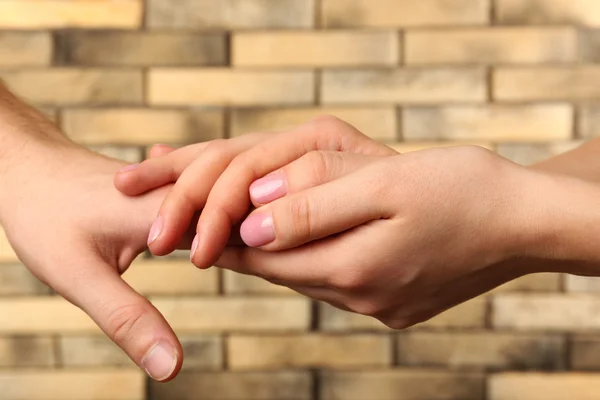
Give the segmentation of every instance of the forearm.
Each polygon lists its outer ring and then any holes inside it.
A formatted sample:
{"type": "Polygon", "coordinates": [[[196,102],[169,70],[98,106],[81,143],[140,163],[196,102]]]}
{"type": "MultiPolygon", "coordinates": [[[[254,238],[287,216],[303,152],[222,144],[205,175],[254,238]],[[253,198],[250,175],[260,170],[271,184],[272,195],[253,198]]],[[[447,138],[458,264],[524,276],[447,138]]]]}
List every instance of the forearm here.
{"type": "Polygon", "coordinates": [[[536,170],[556,174],[561,174],[600,183],[600,138],[590,141],[576,149],[559,155],[539,163],[533,165],[529,168],[536,170]]]}

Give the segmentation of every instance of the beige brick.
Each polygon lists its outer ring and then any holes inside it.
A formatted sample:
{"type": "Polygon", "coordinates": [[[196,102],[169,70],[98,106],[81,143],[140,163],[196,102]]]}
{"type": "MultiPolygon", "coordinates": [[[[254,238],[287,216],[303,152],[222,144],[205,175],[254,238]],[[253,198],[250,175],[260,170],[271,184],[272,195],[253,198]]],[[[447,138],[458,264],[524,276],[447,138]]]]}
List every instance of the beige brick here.
{"type": "Polygon", "coordinates": [[[187,260],[138,260],[133,264],[123,276],[124,280],[140,293],[147,295],[184,295],[217,294],[219,289],[219,271],[215,268],[208,269],[203,271],[196,268],[187,260]]]}
{"type": "Polygon", "coordinates": [[[169,110],[147,109],[75,109],[63,111],[62,126],[66,133],[76,141],[87,144],[124,144],[147,145],[157,143],[183,144],[215,139],[224,137],[224,119],[223,112],[219,110],[169,110]]]}
{"type": "Polygon", "coordinates": [[[53,0],[2,0],[0,4],[0,28],[7,29],[32,29],[55,28],[122,28],[126,29],[140,27],[142,20],[142,0],[79,0],[75,1],[53,0]]]}
{"type": "Polygon", "coordinates": [[[600,292],[600,278],[596,277],[589,277],[570,275],[566,275],[566,290],[570,292],[592,293],[596,293],[600,292]]]}
{"type": "Polygon", "coordinates": [[[529,165],[537,163],[549,158],[568,151],[580,146],[584,142],[580,141],[569,141],[567,142],[560,142],[531,144],[521,143],[510,143],[504,144],[502,143],[497,145],[497,153],[502,156],[515,162],[522,165],[529,165]]]}
{"type": "MultiPolygon", "coordinates": [[[[432,319],[417,326],[416,329],[426,328],[431,329],[477,328],[481,328],[485,325],[486,303],[485,299],[481,298],[477,298],[462,304],[447,311],[437,316],[432,319]]],[[[361,331],[384,330],[389,330],[386,326],[377,320],[373,318],[340,310],[322,302],[320,306],[320,326],[323,331],[336,331],[357,330],[361,331]]]]}
{"type": "Polygon", "coordinates": [[[511,281],[493,290],[492,293],[511,292],[556,292],[561,290],[561,285],[562,275],[555,273],[540,273],[536,274],[532,274],[521,277],[511,281]]]}
{"type": "Polygon", "coordinates": [[[0,225],[0,262],[4,263],[9,262],[15,263],[13,262],[19,261],[17,257],[9,242],[5,232],[0,225]]]}
{"type": "Polygon", "coordinates": [[[564,28],[478,28],[472,29],[424,30],[408,31],[405,35],[405,64],[431,65],[446,64],[525,64],[548,63],[563,63],[576,61],[577,55],[577,34],[574,29],[564,28]]]}
{"type": "Polygon", "coordinates": [[[579,55],[581,60],[585,63],[596,63],[600,62],[600,30],[596,29],[581,29],[579,32],[579,55]]]}
{"type": "Polygon", "coordinates": [[[597,296],[585,295],[539,294],[509,294],[496,296],[493,300],[493,327],[498,328],[507,328],[519,330],[581,331],[600,330],[600,300],[597,296]]]}
{"type": "Polygon", "coordinates": [[[150,382],[150,397],[154,400],[276,400],[311,400],[311,380],[309,372],[299,372],[247,373],[233,373],[229,372],[217,373],[194,373],[184,372],[180,374],[176,380],[165,384],[150,382]]]}
{"type": "Polygon", "coordinates": [[[175,6],[171,0],[148,0],[148,23],[150,28],[187,29],[233,29],[282,28],[308,28],[313,27],[315,0],[203,0],[199,2],[195,0],[179,0],[175,6]]]}
{"type": "Polygon", "coordinates": [[[593,83],[600,80],[600,66],[589,66],[573,66],[565,67],[561,66],[510,68],[498,68],[493,75],[493,96],[496,101],[554,101],[569,100],[576,101],[600,98],[600,86],[593,83]]]}
{"type": "Polygon", "coordinates": [[[424,104],[444,102],[481,102],[485,100],[486,94],[485,74],[482,68],[446,68],[428,69],[406,68],[404,69],[380,70],[330,70],[323,72],[322,83],[322,99],[323,103],[349,104],[370,102],[375,103],[391,103],[424,104]]]}
{"type": "Polygon", "coordinates": [[[592,139],[590,138],[600,137],[600,103],[595,103],[589,104],[582,105],[579,111],[578,126],[577,128],[579,136],[586,139],[592,139]]]}
{"type": "Polygon", "coordinates": [[[51,61],[53,48],[52,39],[50,34],[46,32],[0,32],[0,67],[7,67],[44,66],[49,65],[51,61]]]}
{"type": "Polygon", "coordinates": [[[228,270],[224,270],[223,274],[225,294],[230,295],[296,295],[298,293],[284,286],[276,285],[265,280],[254,276],[241,274],[228,270]]]}
{"type": "Polygon", "coordinates": [[[94,146],[88,146],[91,150],[111,158],[113,158],[124,161],[130,163],[137,163],[142,161],[143,155],[143,151],[138,147],[123,147],[115,146],[98,145],[94,146]]]}
{"type": "MultiPolygon", "coordinates": [[[[63,365],[68,368],[77,367],[85,367],[126,366],[135,367],[135,365],[124,352],[104,335],[97,336],[64,336],[60,338],[60,354],[63,365]]],[[[184,369],[219,369],[222,364],[222,347],[221,338],[214,336],[180,336],[180,340],[184,350],[184,369]]]]}
{"type": "Polygon", "coordinates": [[[61,63],[72,65],[158,66],[224,65],[227,61],[226,39],[224,34],[204,34],[169,32],[91,32],[71,32],[59,36],[61,49],[61,63]]]}
{"type": "Polygon", "coordinates": [[[282,72],[278,71],[253,71],[218,69],[187,70],[177,69],[155,69],[149,73],[149,102],[154,105],[183,105],[192,104],[249,106],[255,105],[298,104],[310,104],[315,100],[313,72],[305,71],[282,72]]]}
{"type": "Polygon", "coordinates": [[[526,105],[522,106],[500,105],[470,106],[456,106],[417,108],[407,108],[402,111],[403,135],[406,140],[470,140],[516,142],[543,142],[555,140],[565,140],[572,137],[573,115],[572,105],[564,104],[551,104],[547,105],[526,105]]]}
{"type": "Polygon", "coordinates": [[[354,108],[301,108],[257,109],[239,109],[233,111],[231,119],[231,136],[238,136],[249,132],[282,131],[297,127],[318,116],[325,115],[333,115],[347,122],[374,139],[385,141],[394,141],[398,139],[397,115],[394,107],[356,107],[354,108]]]}
{"type": "Polygon", "coordinates": [[[491,376],[488,386],[488,395],[490,400],[562,400],[566,399],[589,400],[593,400],[597,399],[597,394],[600,390],[600,376],[596,374],[580,374],[574,373],[554,374],[532,373],[525,374],[513,373],[505,373],[491,376]]]}
{"type": "Polygon", "coordinates": [[[144,400],[144,376],[143,371],[127,369],[114,369],[112,370],[78,371],[70,370],[38,371],[0,371],[0,388],[3,400],[136,400],[144,400]]]}
{"type": "Polygon", "coordinates": [[[403,370],[384,370],[380,371],[352,372],[326,372],[322,373],[321,400],[364,400],[368,399],[387,400],[482,400],[484,396],[484,379],[482,375],[471,373],[454,373],[437,371],[403,370]]]}
{"type": "Polygon", "coordinates": [[[328,27],[404,27],[458,25],[480,25],[489,22],[489,0],[421,0],[417,1],[409,0],[322,0],[322,12],[323,24],[328,27]]]}
{"type": "Polygon", "coordinates": [[[55,365],[55,361],[53,343],[52,339],[48,337],[36,337],[31,336],[27,337],[4,337],[0,338],[0,367],[7,368],[51,367],[55,365]]]}
{"type": "Polygon", "coordinates": [[[25,335],[36,334],[62,334],[74,332],[83,332],[100,333],[99,329],[90,318],[79,309],[61,298],[53,296],[51,297],[37,297],[4,299],[0,299],[0,334],[25,335]]]}
{"type": "Polygon", "coordinates": [[[400,365],[415,366],[434,366],[458,368],[469,367],[504,369],[537,369],[552,370],[564,368],[564,357],[566,350],[564,341],[560,336],[521,335],[509,333],[483,332],[470,333],[420,332],[412,332],[399,335],[397,339],[397,358],[400,365]]]}
{"type": "Polygon", "coordinates": [[[153,302],[175,330],[182,333],[187,332],[206,331],[210,332],[233,331],[302,331],[308,329],[310,321],[310,301],[302,298],[267,297],[263,298],[213,298],[209,299],[195,298],[183,298],[179,297],[174,299],[156,298],[153,302]]]}
{"type": "Polygon", "coordinates": [[[570,356],[570,367],[576,370],[600,370],[600,339],[596,335],[592,336],[586,336],[576,336],[571,339],[570,356]]]}
{"type": "Polygon", "coordinates": [[[36,278],[31,273],[24,265],[16,263],[14,264],[0,265],[0,296],[19,295],[28,295],[45,294],[49,293],[49,289],[36,278]]]}
{"type": "Polygon", "coordinates": [[[440,148],[460,146],[476,146],[488,149],[489,150],[494,150],[495,146],[491,143],[481,142],[467,141],[469,142],[463,141],[459,142],[453,141],[437,141],[435,142],[407,142],[391,143],[387,143],[387,145],[400,153],[406,153],[425,150],[435,148],[440,148]]]}
{"type": "Polygon", "coordinates": [[[76,105],[87,104],[96,105],[119,104],[137,104],[142,102],[142,71],[127,70],[71,69],[60,69],[28,70],[0,73],[0,78],[4,79],[7,85],[26,100],[37,104],[48,105],[76,105]]]}
{"type": "Polygon", "coordinates": [[[600,25],[600,12],[599,3],[595,0],[496,0],[496,21],[503,24],[523,25],[534,24],[570,24],[596,26],[600,25]]]}
{"type": "Polygon", "coordinates": [[[233,66],[250,67],[321,67],[344,66],[391,66],[399,64],[400,48],[398,32],[326,31],[297,31],[293,32],[282,32],[238,33],[233,35],[232,50],[233,66]]]}
{"type": "Polygon", "coordinates": [[[308,336],[231,336],[228,341],[228,364],[231,369],[273,369],[296,368],[335,368],[382,367],[391,365],[391,341],[389,336],[368,334],[337,336],[317,334],[308,336]]]}

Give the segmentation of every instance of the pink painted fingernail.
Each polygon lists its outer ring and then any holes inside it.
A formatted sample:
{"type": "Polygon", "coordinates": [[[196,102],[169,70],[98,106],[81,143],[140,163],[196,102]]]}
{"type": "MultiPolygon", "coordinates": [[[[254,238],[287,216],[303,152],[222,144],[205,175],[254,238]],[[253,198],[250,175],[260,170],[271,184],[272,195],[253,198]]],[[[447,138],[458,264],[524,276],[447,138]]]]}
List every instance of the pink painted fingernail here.
{"type": "Polygon", "coordinates": [[[268,212],[259,212],[251,215],[241,224],[240,232],[242,240],[250,247],[258,247],[263,246],[274,241],[276,236],[273,219],[271,212],[267,211],[268,212]]]}
{"type": "Polygon", "coordinates": [[[190,261],[193,261],[194,256],[196,252],[198,245],[199,238],[197,233],[192,243],[190,255],[190,261]]]}
{"type": "Polygon", "coordinates": [[[285,177],[285,173],[281,170],[279,170],[253,182],[250,187],[250,195],[253,202],[260,204],[266,204],[287,195],[287,186],[285,177]]]}
{"type": "Polygon", "coordinates": [[[128,165],[122,168],[119,172],[120,173],[128,172],[136,169],[140,166],[139,162],[138,164],[134,164],[128,165]]]}
{"type": "Polygon", "coordinates": [[[161,232],[163,227],[163,221],[162,216],[159,216],[154,222],[151,227],[149,235],[147,244],[149,245],[151,244],[157,239],[161,232]]]}

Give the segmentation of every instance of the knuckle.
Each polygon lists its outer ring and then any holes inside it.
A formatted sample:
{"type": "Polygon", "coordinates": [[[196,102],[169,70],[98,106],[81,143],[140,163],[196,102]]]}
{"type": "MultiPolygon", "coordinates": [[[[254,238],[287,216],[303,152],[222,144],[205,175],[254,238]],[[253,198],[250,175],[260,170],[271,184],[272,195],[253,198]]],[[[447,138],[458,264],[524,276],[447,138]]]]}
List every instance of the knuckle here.
{"type": "Polygon", "coordinates": [[[107,325],[108,335],[117,343],[121,343],[129,340],[136,336],[142,329],[143,320],[144,322],[150,313],[150,310],[148,306],[143,304],[126,304],[117,307],[108,314],[107,325]]]}
{"type": "Polygon", "coordinates": [[[224,139],[217,139],[210,141],[206,146],[204,151],[207,153],[221,153],[225,152],[228,146],[227,145],[227,141],[224,139]]]}
{"type": "Polygon", "coordinates": [[[312,232],[311,217],[311,207],[309,199],[305,196],[298,196],[289,202],[289,213],[291,221],[291,234],[296,242],[307,242],[311,237],[312,232]]]}
{"type": "Polygon", "coordinates": [[[304,160],[307,164],[307,168],[302,168],[306,171],[310,171],[313,184],[317,184],[325,180],[328,174],[329,162],[328,164],[327,157],[324,152],[318,151],[314,151],[309,153],[304,156],[304,160]]]}

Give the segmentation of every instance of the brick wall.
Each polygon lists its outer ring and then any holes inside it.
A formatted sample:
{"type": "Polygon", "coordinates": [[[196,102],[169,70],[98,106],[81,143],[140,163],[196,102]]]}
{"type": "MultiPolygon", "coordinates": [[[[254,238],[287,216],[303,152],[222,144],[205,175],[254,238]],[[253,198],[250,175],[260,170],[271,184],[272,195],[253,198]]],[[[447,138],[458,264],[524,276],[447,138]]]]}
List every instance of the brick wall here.
{"type": "MultiPolygon", "coordinates": [[[[157,141],[174,145],[289,127],[322,113],[332,113],[356,125],[366,133],[403,151],[449,143],[473,143],[486,146],[517,162],[528,163],[566,150],[600,133],[600,1],[587,0],[0,0],[0,76],[18,93],[44,110],[75,140],[107,154],[134,162],[142,158],[147,147],[157,141]]],[[[0,235],[0,398],[6,400],[477,400],[598,399],[600,388],[600,280],[548,275],[529,276],[460,306],[414,329],[393,333],[371,319],[338,311],[252,278],[213,270],[199,272],[182,259],[140,259],[124,277],[158,306],[182,338],[187,356],[182,377],[167,385],[146,382],[142,373],[106,339],[86,316],[39,284],[15,258],[4,237],[0,235]]]]}

